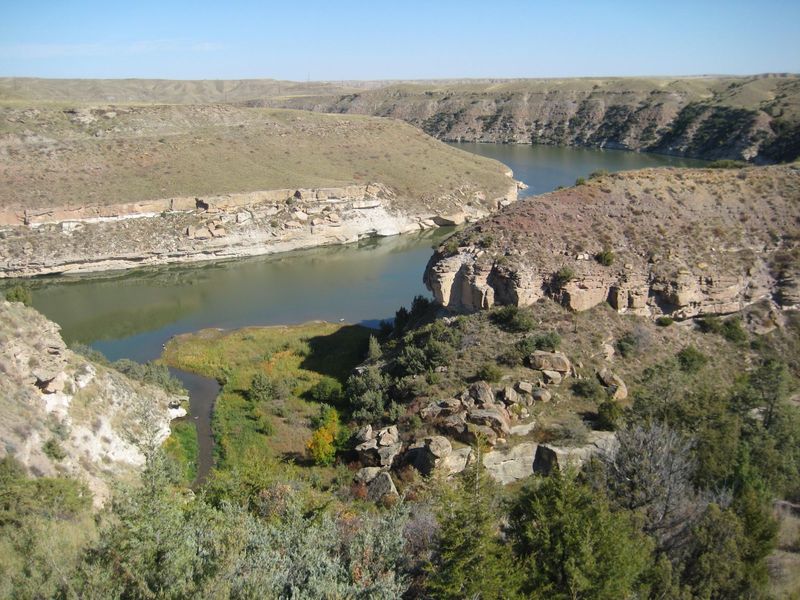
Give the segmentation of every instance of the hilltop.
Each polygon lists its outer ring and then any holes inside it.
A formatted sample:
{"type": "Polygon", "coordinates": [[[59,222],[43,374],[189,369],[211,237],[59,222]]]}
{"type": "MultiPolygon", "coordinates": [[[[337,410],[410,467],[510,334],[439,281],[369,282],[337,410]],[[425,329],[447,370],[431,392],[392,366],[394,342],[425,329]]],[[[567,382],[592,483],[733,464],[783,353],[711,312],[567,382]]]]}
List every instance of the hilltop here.
{"type": "Polygon", "coordinates": [[[233,103],[248,106],[273,106],[329,113],[373,115],[403,120],[442,140],[514,143],[532,143],[617,148],[709,159],[741,159],[761,163],[788,162],[800,156],[800,78],[795,74],[767,74],[750,76],[626,77],[553,79],[300,82],[263,80],[172,81],[168,80],[58,80],[0,77],[0,103],[20,106],[44,103],[168,103],[172,104],[233,103]]]}

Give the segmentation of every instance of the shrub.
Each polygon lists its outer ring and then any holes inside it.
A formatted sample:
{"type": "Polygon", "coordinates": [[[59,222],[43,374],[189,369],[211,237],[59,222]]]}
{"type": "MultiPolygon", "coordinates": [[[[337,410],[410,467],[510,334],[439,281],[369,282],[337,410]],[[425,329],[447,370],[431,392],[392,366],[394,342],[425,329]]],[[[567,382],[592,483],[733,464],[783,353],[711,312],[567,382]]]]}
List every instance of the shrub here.
{"type": "Polygon", "coordinates": [[[54,461],[58,461],[62,460],[66,457],[66,453],[56,438],[52,438],[43,444],[42,450],[45,454],[54,461]]]}
{"type": "Polygon", "coordinates": [[[615,400],[608,398],[599,405],[598,410],[598,428],[605,430],[614,430],[617,428],[622,417],[623,411],[619,404],[615,400]]]}
{"type": "Polygon", "coordinates": [[[119,359],[111,364],[112,367],[133,379],[158,386],[171,393],[182,394],[186,392],[180,380],[173,376],[165,365],[152,362],[140,363],[127,359],[119,359]]]}
{"type": "Polygon", "coordinates": [[[272,381],[267,375],[262,372],[258,372],[254,376],[247,394],[249,400],[258,403],[273,401],[276,397],[276,392],[275,387],[272,381]]]}
{"type": "Polygon", "coordinates": [[[495,310],[490,314],[490,318],[493,323],[505,330],[511,332],[527,332],[532,330],[536,327],[536,323],[532,316],[526,311],[515,305],[506,305],[495,310]]]}
{"type": "Polygon", "coordinates": [[[696,320],[696,324],[702,333],[714,333],[721,334],[722,330],[722,324],[719,318],[715,316],[705,316],[696,320]]]}
{"type": "Polygon", "coordinates": [[[609,171],[605,169],[599,169],[590,173],[589,178],[590,179],[600,178],[609,175],[609,171]]]}
{"type": "Polygon", "coordinates": [[[606,395],[604,388],[593,378],[586,378],[582,379],[579,379],[573,382],[571,389],[575,395],[585,398],[595,400],[599,400],[605,397],[606,395]]]}
{"type": "Polygon", "coordinates": [[[637,349],[639,343],[632,333],[627,333],[616,341],[616,348],[622,357],[627,358],[633,355],[637,349]]]}
{"type": "Polygon", "coordinates": [[[604,266],[610,266],[614,263],[615,256],[614,252],[610,250],[603,250],[602,252],[598,253],[595,257],[598,263],[604,266]]]}
{"type": "Polygon", "coordinates": [[[748,166],[748,163],[742,161],[727,159],[722,159],[713,161],[708,164],[708,168],[717,169],[740,169],[748,166]]]}
{"type": "Polygon", "coordinates": [[[322,406],[317,421],[317,428],[306,445],[309,454],[317,465],[329,465],[333,463],[337,449],[342,444],[344,436],[342,434],[347,432],[341,428],[339,415],[335,408],[328,406],[322,406]]]}
{"type": "Polygon", "coordinates": [[[673,319],[667,316],[659,316],[656,320],[655,322],[657,326],[661,327],[665,327],[669,326],[674,323],[673,319]]]}
{"type": "Polygon", "coordinates": [[[337,380],[330,377],[322,377],[319,382],[312,387],[308,393],[311,400],[322,404],[337,405],[341,402],[343,395],[342,385],[337,380]]]}
{"type": "Polygon", "coordinates": [[[689,345],[676,354],[680,369],[686,373],[696,373],[707,363],[708,359],[705,355],[693,346],[689,345]]]}
{"type": "Polygon", "coordinates": [[[487,363],[479,368],[476,375],[478,379],[493,383],[499,381],[503,374],[502,370],[495,364],[491,363],[487,363]]]}
{"type": "Polygon", "coordinates": [[[7,301],[12,302],[19,302],[27,306],[30,306],[32,302],[32,294],[29,288],[21,284],[17,284],[4,293],[7,301]]]}
{"type": "Polygon", "coordinates": [[[742,344],[746,342],[748,338],[747,333],[742,326],[742,320],[738,317],[734,317],[723,321],[721,328],[721,333],[724,338],[733,343],[742,344]]]}
{"type": "Polygon", "coordinates": [[[382,420],[387,413],[396,410],[387,401],[386,395],[387,383],[386,378],[377,367],[369,367],[361,373],[352,375],[347,379],[345,395],[353,411],[353,417],[358,420],[372,422],[382,420]]]}
{"type": "Polygon", "coordinates": [[[567,266],[563,266],[553,277],[553,281],[556,287],[560,287],[572,281],[575,277],[575,273],[573,269],[567,266]]]}
{"type": "Polygon", "coordinates": [[[397,363],[401,371],[405,374],[409,374],[414,375],[424,373],[428,368],[428,363],[426,353],[422,348],[409,344],[404,347],[397,359],[397,363]]]}
{"type": "Polygon", "coordinates": [[[442,244],[441,249],[442,253],[446,255],[454,255],[458,253],[459,247],[459,243],[455,236],[449,238],[442,244]]]}
{"type": "Polygon", "coordinates": [[[580,186],[585,185],[586,181],[584,177],[578,177],[575,182],[576,187],[577,186],[580,186]]]}

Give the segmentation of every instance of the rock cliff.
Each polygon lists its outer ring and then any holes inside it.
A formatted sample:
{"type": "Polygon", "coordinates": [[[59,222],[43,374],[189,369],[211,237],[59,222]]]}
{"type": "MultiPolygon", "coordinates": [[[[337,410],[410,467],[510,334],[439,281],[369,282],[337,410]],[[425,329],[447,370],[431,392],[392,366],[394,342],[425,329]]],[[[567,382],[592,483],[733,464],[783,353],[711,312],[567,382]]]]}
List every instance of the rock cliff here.
{"type": "Polygon", "coordinates": [[[737,159],[768,163],[793,160],[800,155],[800,77],[793,75],[763,75],[750,77],[634,78],[590,78],[574,79],[414,82],[344,93],[268,99],[250,104],[266,104],[326,112],[367,114],[402,119],[443,140],[513,143],[535,143],[631,149],[709,159],[737,159]]]}
{"type": "Polygon", "coordinates": [[[555,299],[577,312],[607,301],[619,312],[685,318],[707,313],[730,313],[766,298],[784,309],[800,307],[800,170],[796,165],[732,170],[706,169],[656,169],[596,176],[583,185],[528,199],[466,228],[439,248],[428,264],[424,281],[440,303],[452,309],[471,311],[499,304],[529,305],[546,296],[555,299]]]}
{"type": "Polygon", "coordinates": [[[2,301],[0,305],[0,405],[3,417],[0,421],[0,457],[12,455],[34,476],[69,475],[85,481],[93,493],[95,504],[102,504],[109,494],[109,485],[112,480],[132,476],[144,463],[143,446],[149,442],[160,444],[169,434],[170,420],[187,414],[180,406],[180,398],[169,395],[159,388],[133,381],[116,371],[93,362],[67,349],[59,333],[59,327],[34,310],[21,304],[2,301]]]}

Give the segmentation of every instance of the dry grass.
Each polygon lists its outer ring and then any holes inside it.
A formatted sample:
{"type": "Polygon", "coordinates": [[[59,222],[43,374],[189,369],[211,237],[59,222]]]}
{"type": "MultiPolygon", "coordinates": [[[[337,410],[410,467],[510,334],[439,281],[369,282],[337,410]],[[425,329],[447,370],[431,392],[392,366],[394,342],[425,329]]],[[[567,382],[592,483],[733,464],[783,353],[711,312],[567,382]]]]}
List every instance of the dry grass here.
{"type": "Polygon", "coordinates": [[[444,195],[461,193],[467,199],[480,190],[490,198],[505,195],[510,183],[501,164],[450,147],[401,122],[357,116],[333,116],[273,109],[252,109],[215,105],[193,106],[161,106],[108,106],[80,109],[44,106],[33,109],[0,107],[0,208],[73,207],[121,203],[182,196],[213,195],[260,190],[306,187],[329,187],[374,182],[384,183],[407,202],[425,202],[444,195]]]}

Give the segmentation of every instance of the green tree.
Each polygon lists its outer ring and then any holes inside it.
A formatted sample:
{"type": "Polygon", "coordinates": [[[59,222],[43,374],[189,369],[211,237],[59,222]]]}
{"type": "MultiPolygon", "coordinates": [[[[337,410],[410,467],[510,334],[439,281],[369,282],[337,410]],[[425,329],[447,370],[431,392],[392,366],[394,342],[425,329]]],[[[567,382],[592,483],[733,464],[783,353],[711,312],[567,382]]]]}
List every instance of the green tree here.
{"type": "Polygon", "coordinates": [[[439,521],[438,550],[434,559],[428,568],[427,590],[433,598],[447,600],[460,600],[466,598],[479,600],[516,598],[517,580],[510,547],[500,539],[498,527],[499,517],[496,500],[490,482],[486,477],[479,459],[454,485],[444,487],[439,502],[439,521]]]}
{"type": "Polygon", "coordinates": [[[21,284],[17,284],[9,289],[5,294],[6,300],[10,302],[19,302],[27,306],[30,306],[32,302],[32,294],[29,288],[21,284]]]}
{"type": "Polygon", "coordinates": [[[743,524],[732,509],[725,509],[716,504],[711,504],[693,531],[691,546],[683,561],[684,569],[682,577],[684,584],[689,586],[696,597],[711,600],[755,597],[763,577],[763,566],[753,562],[753,556],[743,524]]]}
{"type": "Polygon", "coordinates": [[[367,356],[368,360],[373,361],[379,360],[382,356],[382,351],[381,346],[376,336],[371,334],[369,337],[368,348],[367,356]]]}
{"type": "Polygon", "coordinates": [[[605,497],[578,481],[572,473],[560,474],[556,473],[546,478],[536,478],[515,499],[510,515],[510,536],[517,556],[524,561],[523,591],[533,598],[614,600],[629,597],[639,588],[650,563],[652,543],[638,531],[628,513],[612,511],[605,497]]]}

